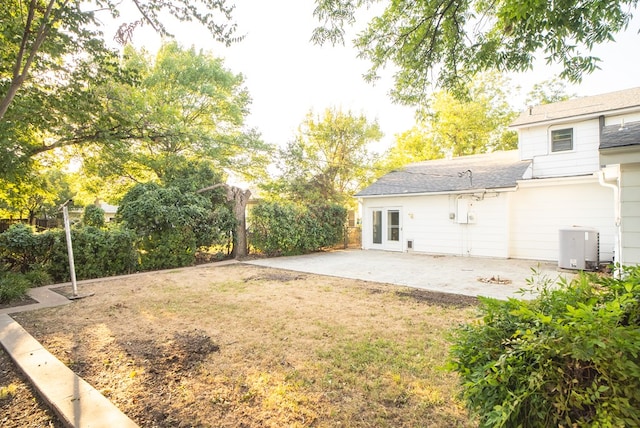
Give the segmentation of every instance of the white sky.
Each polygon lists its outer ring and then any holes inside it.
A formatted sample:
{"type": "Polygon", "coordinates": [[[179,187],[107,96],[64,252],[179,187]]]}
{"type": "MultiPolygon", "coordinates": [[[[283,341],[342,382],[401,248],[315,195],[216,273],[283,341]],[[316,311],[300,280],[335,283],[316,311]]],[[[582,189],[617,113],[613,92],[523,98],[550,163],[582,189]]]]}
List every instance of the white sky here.
{"type": "MultiPolygon", "coordinates": [[[[414,123],[413,109],[392,104],[387,94],[393,82],[384,79],[373,86],[364,82],[361,75],[368,69],[368,63],[356,58],[357,52],[351,47],[314,46],[310,41],[312,30],[317,24],[312,14],[314,7],[314,0],[238,0],[234,17],[239,27],[239,33],[247,35],[243,41],[228,48],[212,42],[205,31],[192,25],[178,27],[185,29],[176,35],[176,39],[185,47],[193,46],[209,51],[215,56],[224,58],[226,67],[245,76],[245,83],[253,99],[247,125],[258,129],[266,142],[282,145],[291,139],[309,110],[320,113],[329,107],[339,107],[357,114],[363,113],[371,120],[377,119],[385,136],[379,148],[389,147],[394,140],[394,135],[412,127],[414,123]]],[[[601,69],[586,77],[581,85],[570,87],[569,91],[581,96],[592,95],[640,86],[637,71],[640,67],[638,50],[640,19],[636,18],[626,33],[618,37],[618,41],[598,48],[594,54],[602,59],[601,69]]],[[[553,78],[553,69],[542,62],[533,72],[512,76],[512,84],[521,87],[522,100],[533,84],[553,78]]],[[[145,45],[154,53],[160,41],[149,29],[135,33],[134,45],[145,45]]],[[[513,101],[516,106],[522,102],[513,101]]]]}

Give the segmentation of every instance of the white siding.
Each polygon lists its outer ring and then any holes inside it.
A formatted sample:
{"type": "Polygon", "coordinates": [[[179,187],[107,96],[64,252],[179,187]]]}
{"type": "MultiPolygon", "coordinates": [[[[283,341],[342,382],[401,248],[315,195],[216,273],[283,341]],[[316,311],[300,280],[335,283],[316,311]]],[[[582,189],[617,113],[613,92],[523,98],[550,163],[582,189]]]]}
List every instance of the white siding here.
{"type": "Polygon", "coordinates": [[[627,265],[631,265],[640,264],[640,163],[621,165],[621,213],[622,223],[621,227],[622,233],[622,264],[627,265]]]}
{"type": "MultiPolygon", "coordinates": [[[[406,240],[413,240],[414,251],[420,252],[469,256],[508,257],[508,248],[507,195],[503,193],[489,193],[484,195],[443,195],[373,198],[363,200],[363,214],[373,207],[401,207],[403,231],[403,249],[406,250],[406,240]],[[470,223],[461,223],[450,215],[456,214],[458,199],[465,203],[472,218],[470,223]]],[[[366,214],[363,218],[363,248],[372,249],[372,225],[366,214]]]]}
{"type": "Polygon", "coordinates": [[[519,146],[521,159],[533,160],[533,178],[540,178],[585,175],[593,173],[599,169],[599,121],[598,118],[576,123],[568,123],[559,125],[524,128],[519,130],[519,146]],[[573,128],[573,150],[564,152],[551,152],[550,134],[552,130],[573,128]]]}
{"type": "Polygon", "coordinates": [[[636,113],[620,115],[605,117],[605,126],[617,125],[621,124],[623,120],[627,123],[638,121],[640,121],[640,112],[636,113]]]}
{"type": "Polygon", "coordinates": [[[611,261],[613,257],[615,231],[614,208],[614,198],[612,189],[601,187],[595,178],[578,180],[569,178],[561,179],[535,180],[522,184],[518,191],[511,195],[510,226],[510,257],[517,258],[541,260],[558,260],[559,252],[559,230],[566,227],[577,226],[594,228],[598,230],[600,239],[600,261],[611,261]]]}

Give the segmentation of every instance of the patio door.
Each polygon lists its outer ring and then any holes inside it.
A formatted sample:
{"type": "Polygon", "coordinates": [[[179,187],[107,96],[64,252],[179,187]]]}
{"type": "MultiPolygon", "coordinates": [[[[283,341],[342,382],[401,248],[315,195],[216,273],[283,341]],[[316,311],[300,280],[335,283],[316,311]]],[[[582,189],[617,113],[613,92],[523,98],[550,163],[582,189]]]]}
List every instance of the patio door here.
{"type": "Polygon", "coordinates": [[[372,248],[376,248],[395,251],[402,251],[402,236],[401,213],[400,208],[373,208],[370,212],[372,248]]]}

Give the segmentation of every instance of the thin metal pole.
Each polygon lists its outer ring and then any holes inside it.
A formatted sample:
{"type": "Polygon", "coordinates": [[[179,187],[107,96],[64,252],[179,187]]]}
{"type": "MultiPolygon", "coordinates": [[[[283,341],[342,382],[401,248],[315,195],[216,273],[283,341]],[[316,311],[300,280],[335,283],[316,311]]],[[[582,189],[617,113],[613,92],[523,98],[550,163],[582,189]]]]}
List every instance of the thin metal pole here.
{"type": "Polygon", "coordinates": [[[69,262],[71,281],[72,282],[73,296],[77,298],[77,287],[75,269],[73,252],[72,245],[70,225],[67,205],[65,204],[63,207],[63,214],[65,231],[69,262]]]}

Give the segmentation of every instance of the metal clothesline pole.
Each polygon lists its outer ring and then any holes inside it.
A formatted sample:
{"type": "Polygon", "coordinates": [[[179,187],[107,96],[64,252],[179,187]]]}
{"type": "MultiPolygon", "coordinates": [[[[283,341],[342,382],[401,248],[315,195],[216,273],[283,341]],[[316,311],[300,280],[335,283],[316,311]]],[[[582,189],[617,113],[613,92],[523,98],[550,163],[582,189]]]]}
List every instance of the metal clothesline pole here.
{"type": "Polygon", "coordinates": [[[67,205],[73,201],[70,199],[65,202],[62,206],[63,215],[65,232],[69,263],[71,281],[72,283],[73,297],[77,297],[78,294],[75,270],[74,259],[71,236],[70,223],[69,218],[68,209],[67,205]]]}

